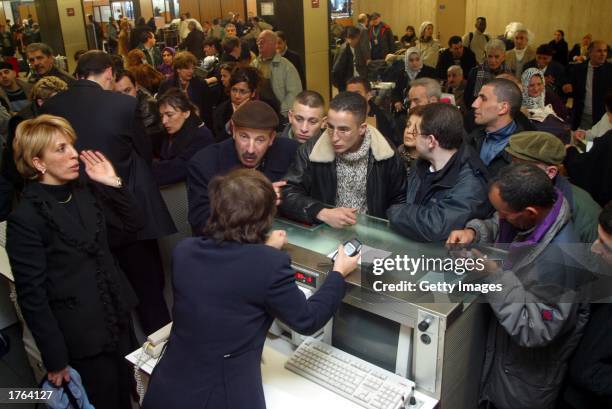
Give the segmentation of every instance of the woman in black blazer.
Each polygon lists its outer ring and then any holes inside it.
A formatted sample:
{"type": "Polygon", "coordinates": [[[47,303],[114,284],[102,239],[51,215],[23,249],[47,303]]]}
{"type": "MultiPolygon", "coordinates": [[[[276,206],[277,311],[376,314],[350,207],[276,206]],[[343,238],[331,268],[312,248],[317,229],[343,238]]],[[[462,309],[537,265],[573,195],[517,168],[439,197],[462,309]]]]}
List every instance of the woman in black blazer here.
{"type": "Polygon", "coordinates": [[[277,196],[272,185],[265,176],[256,170],[240,169],[214,179],[209,186],[211,213],[206,232],[208,237],[188,238],[178,244],[173,255],[174,321],[166,351],[154,370],[143,404],[144,409],[190,408],[231,409],[264,409],[265,405],[260,368],[261,356],[267,332],[275,316],[300,333],[311,334],[321,328],[330,319],[342,300],[345,288],[344,277],[357,266],[357,256],[348,258],[341,247],[333,268],[318,291],[307,300],[296,284],[289,256],[280,249],[286,242],[285,231],[273,231],[266,240],[275,213],[277,196]]]}
{"type": "Polygon", "coordinates": [[[76,138],[74,130],[64,118],[41,114],[38,118],[25,121],[18,126],[13,146],[17,169],[30,182],[26,184],[19,205],[9,217],[7,228],[7,250],[16,286],[18,303],[40,351],[50,381],[56,385],[69,380],[68,367],[72,366],[79,372],[91,402],[98,409],[130,408],[130,371],[123,358],[134,346],[130,312],[136,303],[134,293],[110,252],[109,242],[119,245],[125,240],[131,240],[144,223],[131,195],[106,158],[100,152],[82,151],[80,157],[85,166],[85,172],[93,183],[79,183],[79,156],[73,145],[76,138]]]}

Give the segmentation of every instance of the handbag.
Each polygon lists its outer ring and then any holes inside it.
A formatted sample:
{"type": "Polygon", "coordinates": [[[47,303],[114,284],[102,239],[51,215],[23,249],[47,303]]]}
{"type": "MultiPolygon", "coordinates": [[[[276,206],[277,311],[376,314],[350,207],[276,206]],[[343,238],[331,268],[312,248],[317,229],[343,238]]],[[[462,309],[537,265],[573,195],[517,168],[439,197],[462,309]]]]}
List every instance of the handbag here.
{"type": "Polygon", "coordinates": [[[63,382],[59,388],[53,384],[45,377],[40,386],[44,391],[53,391],[50,399],[44,403],[48,409],[95,409],[95,407],[90,403],[86,392],[83,386],[80,375],[74,368],[69,367],[70,382],[63,382]]]}

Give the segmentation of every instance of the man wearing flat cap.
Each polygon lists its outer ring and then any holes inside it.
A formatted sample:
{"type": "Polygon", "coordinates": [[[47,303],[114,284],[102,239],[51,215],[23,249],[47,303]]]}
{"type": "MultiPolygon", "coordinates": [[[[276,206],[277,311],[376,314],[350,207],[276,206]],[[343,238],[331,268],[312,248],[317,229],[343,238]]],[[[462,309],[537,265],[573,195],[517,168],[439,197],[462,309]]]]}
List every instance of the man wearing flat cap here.
{"type": "Polygon", "coordinates": [[[188,174],[187,181],[189,209],[188,219],[195,235],[201,235],[210,215],[210,204],[208,194],[208,184],[214,176],[226,173],[238,167],[252,168],[261,171],[275,185],[275,190],[279,191],[284,182],[279,181],[285,174],[293,158],[298,145],[296,141],[286,138],[275,138],[279,119],[274,110],[267,104],[261,101],[251,101],[244,104],[233,113],[231,120],[233,137],[207,147],[193,156],[188,165],[188,174]]]}
{"type": "Polygon", "coordinates": [[[564,176],[558,172],[566,154],[565,146],[557,137],[550,133],[537,131],[519,132],[511,137],[505,151],[512,156],[513,163],[520,162],[528,162],[534,164],[546,172],[549,177],[554,183],[555,187],[561,191],[570,206],[571,216],[575,231],[583,243],[590,243],[596,240],[598,236],[597,228],[598,224],[597,217],[601,209],[588,192],[573,184],[564,176]]]}

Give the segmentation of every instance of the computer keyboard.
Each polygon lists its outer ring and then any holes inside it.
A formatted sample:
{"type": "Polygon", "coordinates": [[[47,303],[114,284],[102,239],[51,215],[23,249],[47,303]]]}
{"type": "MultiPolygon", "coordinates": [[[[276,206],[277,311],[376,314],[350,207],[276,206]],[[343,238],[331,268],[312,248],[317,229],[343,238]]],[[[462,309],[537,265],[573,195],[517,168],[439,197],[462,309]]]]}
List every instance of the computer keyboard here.
{"type": "Polygon", "coordinates": [[[410,405],[410,395],[414,393],[414,383],[409,380],[371,364],[363,360],[315,339],[309,338],[302,343],[285,364],[285,368],[310,380],[368,409],[396,409],[400,408],[417,409],[422,406],[422,401],[416,400],[414,404],[410,405]]]}

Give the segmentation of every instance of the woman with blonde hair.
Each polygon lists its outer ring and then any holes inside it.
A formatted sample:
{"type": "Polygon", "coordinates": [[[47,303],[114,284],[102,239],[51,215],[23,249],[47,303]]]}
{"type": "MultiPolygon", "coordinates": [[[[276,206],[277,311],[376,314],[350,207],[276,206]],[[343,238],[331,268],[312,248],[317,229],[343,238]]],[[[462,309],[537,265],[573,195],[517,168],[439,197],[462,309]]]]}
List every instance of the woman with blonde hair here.
{"type": "Polygon", "coordinates": [[[123,357],[133,349],[135,343],[129,314],[136,303],[134,293],[112,254],[109,243],[119,243],[136,232],[143,223],[141,212],[109,161],[100,152],[84,151],[79,154],[74,147],[75,131],[65,119],[48,114],[20,123],[13,143],[15,163],[22,176],[30,181],[25,187],[20,203],[8,218],[6,247],[15,281],[19,307],[40,351],[49,381],[58,387],[70,380],[70,368],[79,372],[91,403],[98,409],[130,409],[130,370],[123,357]],[[79,158],[83,164],[89,183],[79,182],[79,158]]]}
{"type": "Polygon", "coordinates": [[[118,36],[118,46],[117,50],[118,54],[122,56],[126,60],[128,55],[129,50],[130,38],[131,27],[128,21],[124,20],[120,24],[120,30],[118,36]]]}

